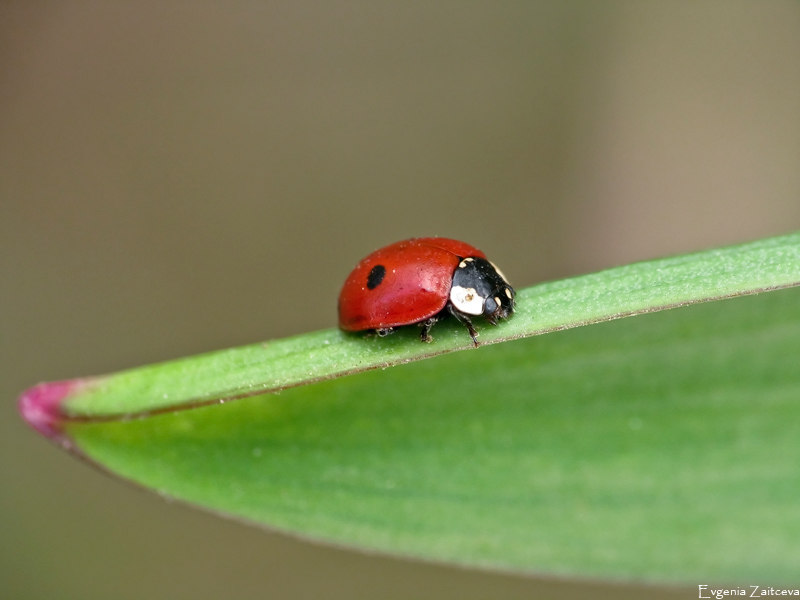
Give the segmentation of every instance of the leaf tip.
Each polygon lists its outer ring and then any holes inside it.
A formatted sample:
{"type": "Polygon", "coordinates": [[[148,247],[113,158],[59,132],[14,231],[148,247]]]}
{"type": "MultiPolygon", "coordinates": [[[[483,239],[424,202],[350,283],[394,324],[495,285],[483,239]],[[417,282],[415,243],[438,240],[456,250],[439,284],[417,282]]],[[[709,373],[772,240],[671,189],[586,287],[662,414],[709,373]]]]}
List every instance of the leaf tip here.
{"type": "Polygon", "coordinates": [[[85,385],[84,380],[74,379],[61,381],[41,383],[23,392],[19,399],[18,408],[23,419],[38,432],[55,441],[63,441],[62,426],[65,416],[61,409],[63,401],[85,385]]]}

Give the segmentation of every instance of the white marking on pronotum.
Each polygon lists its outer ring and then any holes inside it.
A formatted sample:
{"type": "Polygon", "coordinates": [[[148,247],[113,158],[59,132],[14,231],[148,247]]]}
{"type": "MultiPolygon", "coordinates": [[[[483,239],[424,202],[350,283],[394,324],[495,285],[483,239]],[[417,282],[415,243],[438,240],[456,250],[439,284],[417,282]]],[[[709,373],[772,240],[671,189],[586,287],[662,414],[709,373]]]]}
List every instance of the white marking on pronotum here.
{"type": "Polygon", "coordinates": [[[507,283],[509,282],[502,272],[493,262],[489,261],[492,266],[500,277],[507,283]]]}
{"type": "Polygon", "coordinates": [[[471,263],[474,259],[470,257],[463,259],[459,264],[459,268],[465,268],[470,261],[471,263]]]}
{"type": "Polygon", "coordinates": [[[474,288],[465,288],[458,286],[451,287],[450,299],[455,308],[464,313],[471,315],[481,315],[484,309],[485,299],[479,296],[474,288]]]}
{"type": "Polygon", "coordinates": [[[494,297],[495,303],[499,306],[501,305],[501,301],[499,297],[494,297]]]}
{"type": "Polygon", "coordinates": [[[510,299],[512,299],[512,293],[510,289],[506,287],[504,289],[506,296],[510,299]]]}

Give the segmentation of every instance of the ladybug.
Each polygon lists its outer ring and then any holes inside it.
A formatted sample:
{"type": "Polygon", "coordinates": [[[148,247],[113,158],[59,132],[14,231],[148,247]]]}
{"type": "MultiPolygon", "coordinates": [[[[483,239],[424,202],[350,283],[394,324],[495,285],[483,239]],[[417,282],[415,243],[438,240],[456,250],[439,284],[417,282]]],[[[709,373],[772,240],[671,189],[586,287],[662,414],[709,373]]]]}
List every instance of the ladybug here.
{"type": "Polygon", "coordinates": [[[430,330],[437,321],[449,315],[453,316],[466,326],[477,348],[477,334],[470,317],[483,315],[493,326],[513,313],[515,306],[515,292],[498,269],[487,259],[484,253],[469,244],[448,238],[431,237],[410,239],[392,244],[374,252],[362,260],[348,276],[340,293],[338,305],[339,325],[342,330],[353,332],[373,330],[380,336],[389,335],[397,327],[415,324],[422,325],[421,340],[428,343],[432,341],[430,330]]]}

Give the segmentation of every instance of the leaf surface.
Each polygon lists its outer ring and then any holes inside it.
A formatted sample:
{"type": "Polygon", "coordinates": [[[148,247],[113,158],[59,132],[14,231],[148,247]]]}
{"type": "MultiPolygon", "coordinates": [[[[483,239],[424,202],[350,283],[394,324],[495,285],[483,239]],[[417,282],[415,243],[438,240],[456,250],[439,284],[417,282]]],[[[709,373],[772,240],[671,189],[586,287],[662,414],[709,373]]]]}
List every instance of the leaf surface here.
{"type": "Polygon", "coordinates": [[[800,290],[786,290],[665,311],[539,336],[534,334],[707,300],[793,286],[800,282],[800,236],[794,235],[726,249],[644,263],[521,290],[518,314],[497,328],[481,328],[481,341],[515,340],[466,352],[450,351],[469,347],[469,335],[455,324],[437,326],[433,345],[420,344],[413,330],[381,339],[326,331],[147,367],[105,377],[37,386],[23,396],[22,411],[33,425],[109,470],[163,494],[251,522],[341,544],[458,563],[555,574],[662,581],[797,581],[800,562],[800,368],[800,290]]]}

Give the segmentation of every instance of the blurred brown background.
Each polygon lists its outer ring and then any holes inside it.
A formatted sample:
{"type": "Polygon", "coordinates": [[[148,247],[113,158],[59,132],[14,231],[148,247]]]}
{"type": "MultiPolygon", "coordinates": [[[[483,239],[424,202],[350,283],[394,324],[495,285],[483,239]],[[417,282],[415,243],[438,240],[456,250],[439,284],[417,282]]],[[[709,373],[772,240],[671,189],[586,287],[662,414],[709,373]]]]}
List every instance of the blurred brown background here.
{"type": "Polygon", "coordinates": [[[696,597],[696,589],[656,590],[483,573],[348,552],[262,532],[175,505],[103,476],[49,445],[22,425],[14,407],[18,392],[39,381],[101,373],[194,353],[334,326],[337,289],[354,263],[374,248],[409,236],[436,235],[463,238],[487,251],[519,287],[624,263],[800,230],[800,5],[794,1],[598,2],[516,2],[0,2],[0,597],[11,599],[487,598],[696,597]]]}

